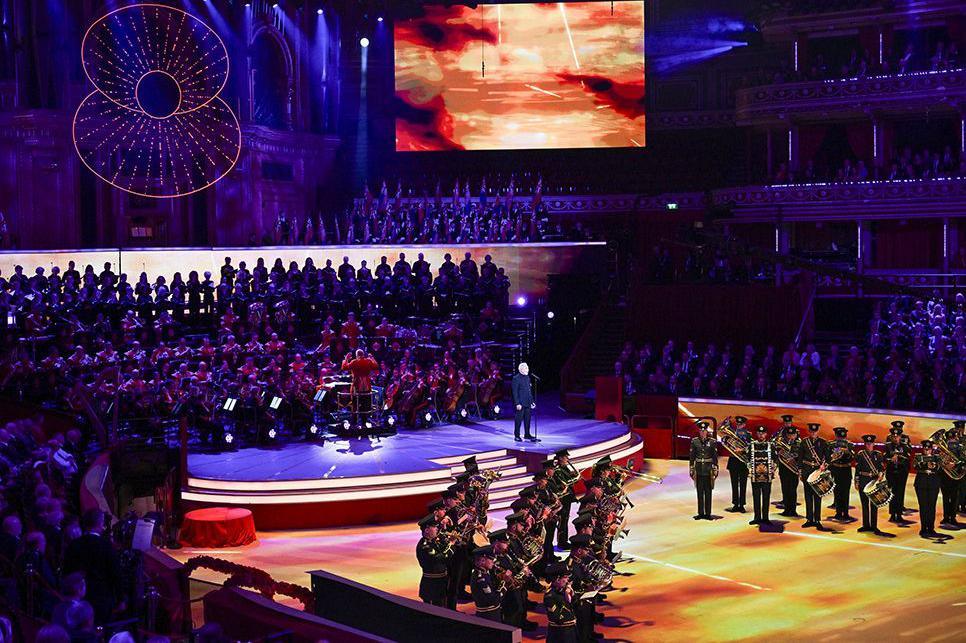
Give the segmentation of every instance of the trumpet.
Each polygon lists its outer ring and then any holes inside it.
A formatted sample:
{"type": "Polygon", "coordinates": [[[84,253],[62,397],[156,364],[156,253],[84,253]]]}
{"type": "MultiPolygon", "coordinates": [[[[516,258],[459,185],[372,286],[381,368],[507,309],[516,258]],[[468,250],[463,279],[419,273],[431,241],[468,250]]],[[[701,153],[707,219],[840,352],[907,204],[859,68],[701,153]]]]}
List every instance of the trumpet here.
{"type": "Polygon", "coordinates": [[[637,471],[621,466],[612,466],[613,469],[621,473],[626,477],[636,477],[646,481],[661,484],[663,484],[663,477],[637,471]]]}

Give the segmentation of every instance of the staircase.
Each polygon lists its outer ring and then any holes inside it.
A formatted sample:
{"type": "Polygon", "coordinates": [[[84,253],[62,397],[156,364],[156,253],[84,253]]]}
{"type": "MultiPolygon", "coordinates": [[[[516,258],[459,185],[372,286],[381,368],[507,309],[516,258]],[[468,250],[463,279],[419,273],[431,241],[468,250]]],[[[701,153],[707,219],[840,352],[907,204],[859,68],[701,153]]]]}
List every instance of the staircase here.
{"type": "Polygon", "coordinates": [[[596,376],[613,374],[614,365],[624,343],[626,335],[628,318],[626,305],[622,303],[615,304],[604,304],[600,325],[591,339],[591,348],[588,355],[581,368],[577,379],[578,391],[583,392],[594,388],[596,376]]]}

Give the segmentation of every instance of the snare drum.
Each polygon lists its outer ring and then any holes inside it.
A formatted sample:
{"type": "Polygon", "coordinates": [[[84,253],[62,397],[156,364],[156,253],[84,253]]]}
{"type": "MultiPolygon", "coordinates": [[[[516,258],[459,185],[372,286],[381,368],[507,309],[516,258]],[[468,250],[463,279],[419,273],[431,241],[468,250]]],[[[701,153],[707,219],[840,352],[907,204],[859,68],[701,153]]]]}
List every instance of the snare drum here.
{"type": "Polygon", "coordinates": [[[867,483],[863,489],[870,502],[878,508],[890,502],[893,495],[887,481],[883,477],[867,483]]]}
{"type": "Polygon", "coordinates": [[[819,496],[824,496],[832,492],[835,486],[833,475],[830,470],[821,470],[817,469],[807,477],[806,481],[819,496]]]}

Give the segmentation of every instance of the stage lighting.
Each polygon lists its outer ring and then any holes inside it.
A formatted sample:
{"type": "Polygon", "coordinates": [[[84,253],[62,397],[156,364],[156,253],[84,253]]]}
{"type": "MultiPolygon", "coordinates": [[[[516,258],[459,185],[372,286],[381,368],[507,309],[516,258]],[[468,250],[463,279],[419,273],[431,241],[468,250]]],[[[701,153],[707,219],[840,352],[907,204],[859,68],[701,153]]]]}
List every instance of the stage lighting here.
{"type": "Polygon", "coordinates": [[[272,8],[274,9],[278,9],[279,6],[278,3],[273,3],[272,8]]]}
{"type": "Polygon", "coordinates": [[[233,434],[229,432],[225,432],[224,439],[227,444],[232,444],[234,440],[233,434]]]}
{"type": "Polygon", "coordinates": [[[271,439],[275,439],[277,435],[277,431],[273,426],[268,432],[268,437],[271,439]]]}
{"type": "Polygon", "coordinates": [[[317,11],[318,16],[323,14],[323,10],[324,9],[320,8],[317,11]]]}
{"type": "Polygon", "coordinates": [[[552,311],[548,311],[547,314],[547,318],[552,320],[555,316],[555,313],[552,311]]]}
{"type": "Polygon", "coordinates": [[[318,428],[316,424],[312,424],[309,428],[309,433],[313,435],[317,434],[318,430],[318,428]]]}
{"type": "Polygon", "coordinates": [[[389,416],[387,419],[387,425],[391,427],[395,425],[396,420],[394,416],[389,416]]]}
{"type": "Polygon", "coordinates": [[[369,421],[366,421],[365,423],[365,427],[367,430],[371,430],[373,428],[373,424],[369,421]]]}
{"type": "Polygon", "coordinates": [[[377,21],[381,23],[384,20],[382,16],[379,16],[377,19],[377,21]]]}
{"type": "Polygon", "coordinates": [[[501,409],[499,405],[495,405],[493,408],[493,412],[495,416],[499,416],[501,409]]]}
{"type": "Polygon", "coordinates": [[[432,416],[431,412],[426,412],[424,416],[425,421],[427,422],[431,422],[432,418],[432,416]]]}
{"type": "Polygon", "coordinates": [[[527,299],[526,297],[521,295],[522,296],[518,296],[516,300],[516,304],[521,307],[525,306],[527,303],[527,299]]]}
{"type": "Polygon", "coordinates": [[[360,40],[360,44],[362,48],[366,48],[369,46],[370,42],[368,38],[363,36],[360,40]]]}
{"type": "Polygon", "coordinates": [[[342,425],[344,430],[349,430],[350,426],[351,426],[349,421],[348,420],[344,420],[342,425]]]}
{"type": "Polygon", "coordinates": [[[468,417],[468,412],[466,408],[465,407],[460,409],[459,413],[460,417],[464,419],[468,417]]]}

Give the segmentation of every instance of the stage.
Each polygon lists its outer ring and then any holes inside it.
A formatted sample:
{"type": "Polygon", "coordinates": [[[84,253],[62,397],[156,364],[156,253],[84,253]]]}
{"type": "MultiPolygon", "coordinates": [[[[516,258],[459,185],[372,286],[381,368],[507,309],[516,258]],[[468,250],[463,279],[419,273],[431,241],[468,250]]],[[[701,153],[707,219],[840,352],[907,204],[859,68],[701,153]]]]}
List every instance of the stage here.
{"type": "Polygon", "coordinates": [[[274,448],[246,448],[218,453],[191,453],[188,457],[188,481],[181,498],[192,508],[207,506],[239,506],[252,509],[258,529],[278,529],[378,523],[412,519],[425,515],[425,506],[453,482],[452,475],[463,470],[462,460],[475,454],[481,469],[498,469],[502,476],[491,484],[491,506],[495,509],[507,508],[522,488],[530,484],[543,459],[561,448],[570,449],[575,466],[582,469],[605,455],[634,469],[642,466],[642,440],[621,424],[600,422],[564,413],[552,404],[553,396],[543,396],[535,417],[540,443],[513,441],[513,418],[457,424],[441,424],[418,430],[400,429],[396,435],[380,437],[330,438],[322,442],[300,442],[274,448]]]}
{"type": "MultiPolygon", "coordinates": [[[[804,519],[791,519],[780,533],[763,532],[747,524],[751,514],[733,514],[722,511],[730,502],[730,483],[722,456],[721,475],[714,488],[713,512],[720,520],[694,522],[695,496],[686,461],[648,460],[648,472],[665,477],[662,485],[636,481],[627,488],[636,507],[627,511],[629,535],[614,546],[632,560],[619,566],[620,575],[602,610],[606,619],[598,628],[611,641],[866,640],[952,641],[960,638],[966,623],[966,590],[962,589],[966,565],[966,532],[947,532],[954,538],[942,544],[918,538],[918,524],[900,528],[885,522],[880,509],[880,527],[897,535],[892,540],[855,532],[859,524],[824,523],[838,531],[826,534],[799,527],[804,519]]],[[[416,599],[420,574],[414,551],[420,534],[414,520],[399,524],[304,531],[259,532],[259,542],[232,550],[178,550],[169,552],[181,561],[203,553],[265,569],[277,579],[309,586],[308,570],[320,568],[393,593],[416,599]]],[[[546,618],[541,607],[531,618],[541,626],[528,640],[542,640],[546,634],[546,618]]],[[[491,512],[491,530],[503,527],[506,511],[491,512]]],[[[195,578],[220,582],[223,577],[199,569],[195,578]]],[[[918,507],[910,476],[906,505],[918,507]]],[[[860,516],[857,494],[852,491],[852,516],[860,516]]],[[[461,611],[472,613],[471,604],[460,604],[461,611]]],[[[772,499],[776,501],[779,484],[774,481],[772,499]]]]}

